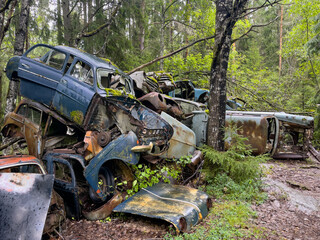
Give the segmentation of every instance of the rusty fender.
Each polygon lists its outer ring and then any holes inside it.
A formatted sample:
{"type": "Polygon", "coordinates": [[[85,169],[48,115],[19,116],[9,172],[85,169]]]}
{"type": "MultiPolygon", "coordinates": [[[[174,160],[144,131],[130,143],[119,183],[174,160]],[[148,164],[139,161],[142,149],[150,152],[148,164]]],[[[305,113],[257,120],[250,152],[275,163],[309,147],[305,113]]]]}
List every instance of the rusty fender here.
{"type": "Polygon", "coordinates": [[[113,211],[139,215],[164,220],[174,225],[178,234],[180,231],[184,232],[189,230],[207,216],[209,209],[211,206],[211,202],[207,194],[199,190],[184,186],[160,183],[143,189],[116,207],[113,211]]]}

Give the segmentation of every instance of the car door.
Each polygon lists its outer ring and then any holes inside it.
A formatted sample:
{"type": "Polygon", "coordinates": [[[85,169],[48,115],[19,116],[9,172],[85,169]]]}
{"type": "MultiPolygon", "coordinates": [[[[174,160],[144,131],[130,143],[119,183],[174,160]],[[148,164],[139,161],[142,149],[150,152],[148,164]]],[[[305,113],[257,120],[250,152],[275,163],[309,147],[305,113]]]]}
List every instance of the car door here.
{"type": "Polygon", "coordinates": [[[47,166],[47,170],[49,174],[54,174],[55,178],[54,183],[54,189],[63,199],[66,212],[67,216],[72,219],[79,220],[81,215],[81,209],[79,201],[77,185],[74,171],[70,162],[65,159],[50,155],[48,156],[44,156],[43,160],[47,166]]]}
{"type": "Polygon", "coordinates": [[[19,110],[21,109],[22,110],[17,113],[20,114],[24,114],[23,128],[22,131],[25,137],[25,138],[28,148],[29,155],[34,155],[32,156],[40,157],[43,148],[42,133],[42,128],[41,126],[43,121],[43,127],[46,123],[46,120],[44,114],[43,116],[42,111],[36,108],[25,105],[22,105],[19,110]],[[22,109],[26,108],[27,106],[27,110],[23,110],[22,109]]]}
{"type": "Polygon", "coordinates": [[[20,79],[20,91],[21,95],[28,98],[47,105],[50,106],[57,87],[60,80],[63,74],[64,69],[65,65],[65,60],[67,59],[68,55],[52,47],[45,45],[41,44],[35,46],[31,48],[24,54],[22,56],[19,63],[18,76],[20,79]]]}
{"type": "Polygon", "coordinates": [[[53,101],[53,107],[61,114],[78,124],[81,125],[87,110],[92,98],[95,93],[94,86],[94,70],[92,66],[86,62],[79,58],[75,57],[73,62],[70,68],[62,78],[58,85],[53,101]]]}

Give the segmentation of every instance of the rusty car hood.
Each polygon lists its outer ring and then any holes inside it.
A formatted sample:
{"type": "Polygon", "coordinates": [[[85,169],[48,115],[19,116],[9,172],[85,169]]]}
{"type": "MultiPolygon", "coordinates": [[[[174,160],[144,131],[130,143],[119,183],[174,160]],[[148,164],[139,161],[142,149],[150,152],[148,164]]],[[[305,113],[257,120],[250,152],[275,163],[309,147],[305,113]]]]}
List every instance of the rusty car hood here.
{"type": "Polygon", "coordinates": [[[41,239],[50,202],[53,187],[54,177],[53,175],[34,174],[16,173],[0,173],[0,235],[2,239],[35,239],[41,239]]]}
{"type": "Polygon", "coordinates": [[[169,222],[175,226],[177,232],[184,232],[190,230],[191,227],[199,223],[204,218],[207,216],[210,205],[210,200],[206,194],[202,191],[184,186],[160,183],[153,186],[143,189],[116,207],[113,211],[133,214],[145,216],[147,217],[160,219],[169,222]]]}

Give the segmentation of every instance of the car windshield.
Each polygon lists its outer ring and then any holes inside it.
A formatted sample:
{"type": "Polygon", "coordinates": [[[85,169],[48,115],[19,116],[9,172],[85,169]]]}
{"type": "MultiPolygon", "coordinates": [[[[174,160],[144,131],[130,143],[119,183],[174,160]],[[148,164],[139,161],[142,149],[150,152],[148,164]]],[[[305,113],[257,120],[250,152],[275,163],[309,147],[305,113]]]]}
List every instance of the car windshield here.
{"type": "Polygon", "coordinates": [[[98,69],[97,70],[97,83],[99,88],[102,89],[111,88],[113,89],[124,90],[129,93],[131,92],[130,84],[130,80],[125,76],[120,74],[118,74],[113,71],[109,69],[100,68],[98,69]]]}

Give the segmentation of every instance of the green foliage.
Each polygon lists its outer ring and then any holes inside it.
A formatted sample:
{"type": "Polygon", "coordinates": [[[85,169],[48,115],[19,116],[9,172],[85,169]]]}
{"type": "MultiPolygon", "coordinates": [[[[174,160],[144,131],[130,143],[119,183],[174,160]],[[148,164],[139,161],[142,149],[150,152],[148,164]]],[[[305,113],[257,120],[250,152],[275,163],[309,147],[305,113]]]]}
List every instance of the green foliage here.
{"type": "Polygon", "coordinates": [[[172,179],[173,180],[178,180],[181,175],[182,169],[184,167],[191,161],[191,156],[184,156],[179,159],[165,162],[161,164],[153,165],[142,164],[134,165],[130,165],[134,173],[135,179],[132,184],[132,188],[127,190],[128,195],[130,196],[134,194],[140,190],[140,189],[148,187],[160,182],[170,183],[172,179]]]}
{"type": "Polygon", "coordinates": [[[236,134],[236,131],[231,129],[229,138],[230,138],[230,147],[227,151],[223,152],[217,151],[210,147],[206,146],[202,149],[205,156],[205,168],[204,170],[206,174],[207,180],[213,182],[218,175],[219,174],[225,174],[231,178],[234,182],[239,183],[252,179],[253,180],[260,177],[262,173],[259,164],[267,159],[267,156],[264,155],[254,156],[251,155],[252,151],[249,146],[245,144],[246,138],[240,135],[236,134]]]}
{"type": "MultiPolygon", "coordinates": [[[[256,217],[256,213],[250,207],[250,203],[260,204],[267,198],[267,194],[261,191],[262,183],[261,179],[262,173],[259,163],[266,160],[267,156],[251,156],[251,151],[248,146],[244,144],[245,138],[236,134],[228,135],[232,144],[229,150],[225,152],[218,152],[208,147],[204,147],[205,161],[204,171],[207,183],[205,189],[208,194],[216,199],[213,204],[206,219],[205,223],[195,227],[191,233],[185,233],[179,236],[174,236],[169,232],[164,239],[191,239],[262,239],[266,238],[266,234],[263,228],[257,227],[252,223],[251,219],[256,217]]],[[[232,127],[226,130],[230,133],[236,133],[235,129],[232,127]]]]}
{"type": "Polygon", "coordinates": [[[262,203],[267,197],[266,193],[261,193],[262,182],[259,178],[257,179],[248,179],[239,183],[235,182],[232,178],[223,173],[217,175],[214,179],[209,179],[206,189],[207,193],[212,196],[219,199],[221,198],[229,200],[237,200],[249,202],[262,203]]]}
{"type": "Polygon", "coordinates": [[[256,215],[254,211],[253,211],[248,204],[238,201],[227,201],[221,202],[214,203],[209,214],[206,219],[206,223],[202,226],[195,228],[192,233],[186,233],[182,235],[178,236],[173,236],[170,234],[166,235],[165,239],[187,240],[204,239],[247,239],[255,238],[261,239],[265,238],[263,229],[259,228],[254,225],[250,223],[250,218],[254,218],[256,215]]]}

